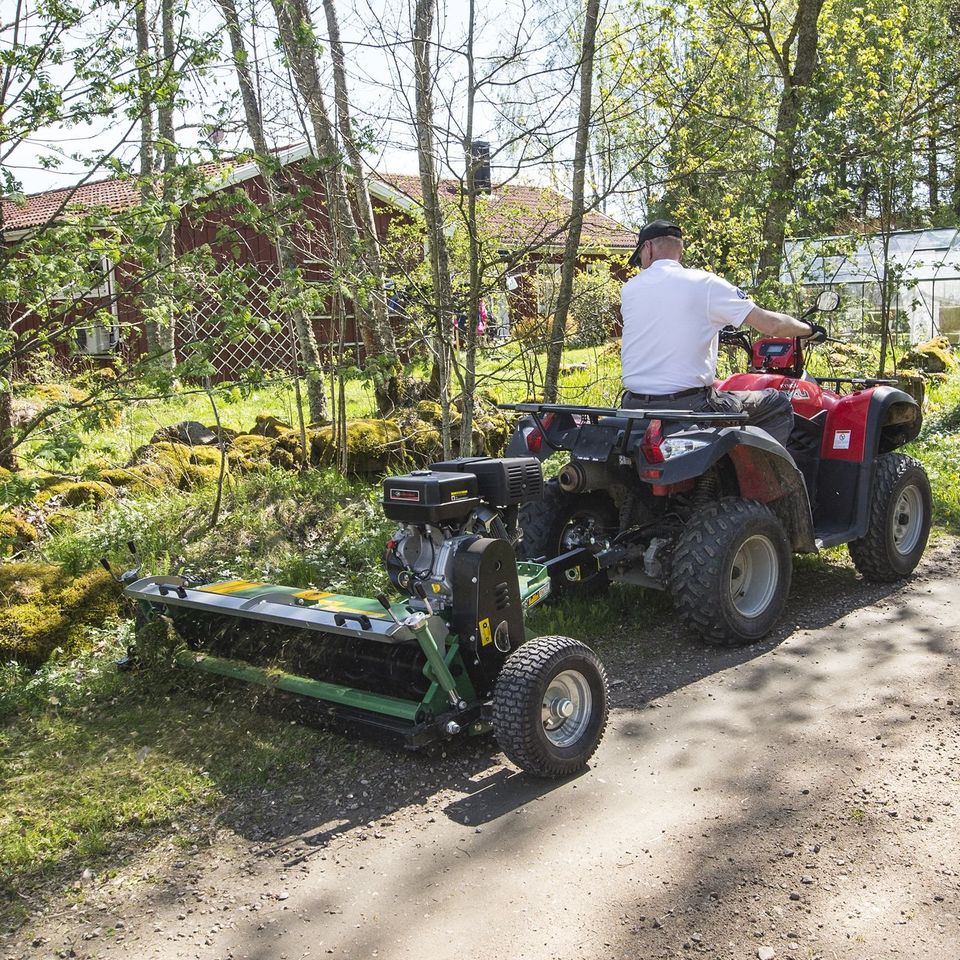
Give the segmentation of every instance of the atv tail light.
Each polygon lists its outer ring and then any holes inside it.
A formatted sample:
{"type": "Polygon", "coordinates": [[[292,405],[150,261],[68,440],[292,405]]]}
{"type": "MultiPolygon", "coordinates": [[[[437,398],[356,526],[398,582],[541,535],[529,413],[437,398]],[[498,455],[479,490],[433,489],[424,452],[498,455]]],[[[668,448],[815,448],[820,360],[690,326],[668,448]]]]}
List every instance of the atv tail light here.
{"type": "Polygon", "coordinates": [[[664,441],[662,430],[662,421],[658,419],[652,419],[646,429],[640,447],[642,453],[648,464],[663,463],[666,459],[661,448],[664,441]]]}
{"type": "Polygon", "coordinates": [[[554,419],[554,414],[546,414],[539,423],[541,424],[526,428],[522,431],[525,443],[528,450],[532,453],[537,453],[541,452],[545,431],[549,429],[554,419]]]}

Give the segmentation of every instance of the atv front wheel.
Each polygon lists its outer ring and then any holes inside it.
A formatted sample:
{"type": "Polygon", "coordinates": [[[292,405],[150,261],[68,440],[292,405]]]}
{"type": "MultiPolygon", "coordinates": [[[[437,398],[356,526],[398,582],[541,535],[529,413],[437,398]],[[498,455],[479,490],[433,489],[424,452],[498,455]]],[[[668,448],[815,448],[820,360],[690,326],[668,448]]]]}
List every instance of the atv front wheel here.
{"type": "Polygon", "coordinates": [[[500,747],[509,759],[526,772],[537,776],[555,778],[566,776],[583,769],[597,748],[605,730],[608,714],[607,680],[603,666],[594,652],[584,644],[566,637],[548,636],[534,639],[523,644],[507,659],[496,682],[493,700],[493,728],[500,747]]]}
{"type": "Polygon", "coordinates": [[[848,550],[856,568],[865,579],[876,582],[892,582],[911,574],[919,562],[925,549],[931,524],[931,492],[928,478],[922,465],[911,457],[897,453],[888,453],[877,457],[872,487],[869,523],[865,537],[848,543],[848,550]]]}
{"type": "Polygon", "coordinates": [[[676,610],[682,623],[707,643],[726,646],[751,643],[760,639],[770,631],[782,613],[789,590],[792,572],[791,548],[782,524],[769,508],[757,502],[738,498],[725,498],[696,512],[685,525],[673,553],[670,586],[676,610]]]}
{"type": "MultiPolygon", "coordinates": [[[[531,560],[543,557],[550,559],[580,547],[596,552],[604,546],[606,540],[618,527],[619,518],[616,506],[604,491],[574,494],[561,490],[558,480],[554,479],[545,483],[542,499],[522,504],[518,520],[523,535],[518,545],[518,558],[531,560]]],[[[606,574],[601,572],[591,579],[582,583],[572,582],[565,588],[580,595],[593,595],[605,591],[610,584],[606,574]]]]}

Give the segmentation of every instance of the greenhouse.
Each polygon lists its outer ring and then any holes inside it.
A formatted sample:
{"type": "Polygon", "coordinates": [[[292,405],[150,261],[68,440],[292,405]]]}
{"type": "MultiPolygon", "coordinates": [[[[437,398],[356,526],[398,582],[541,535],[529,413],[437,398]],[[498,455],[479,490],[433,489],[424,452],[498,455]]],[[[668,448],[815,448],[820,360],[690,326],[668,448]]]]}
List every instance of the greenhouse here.
{"type": "Polygon", "coordinates": [[[881,326],[881,283],[889,276],[895,286],[890,305],[895,318],[892,328],[896,339],[915,343],[943,334],[954,344],[960,343],[960,228],[933,228],[918,231],[903,231],[860,237],[851,236],[787,241],[782,280],[811,290],[836,289],[842,296],[842,308],[831,321],[832,335],[860,339],[879,337],[881,326]]]}

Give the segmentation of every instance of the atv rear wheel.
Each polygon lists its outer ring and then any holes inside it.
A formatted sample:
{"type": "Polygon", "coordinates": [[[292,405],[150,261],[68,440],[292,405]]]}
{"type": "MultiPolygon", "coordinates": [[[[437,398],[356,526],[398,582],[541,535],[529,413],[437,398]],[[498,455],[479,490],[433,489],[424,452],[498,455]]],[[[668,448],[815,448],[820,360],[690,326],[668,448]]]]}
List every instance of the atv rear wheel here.
{"type": "Polygon", "coordinates": [[[507,659],[497,679],[493,700],[493,727],[499,744],[509,759],[526,772],[541,777],[563,777],[583,769],[597,748],[605,730],[608,714],[607,678],[600,660],[590,648],[576,640],[557,636],[546,636],[527,641],[507,659]]]}
{"type": "MultiPolygon", "coordinates": [[[[518,558],[530,560],[543,557],[550,559],[581,546],[596,553],[603,545],[602,541],[618,528],[619,516],[616,506],[604,491],[594,491],[589,493],[571,494],[561,490],[558,480],[554,479],[545,483],[542,499],[522,504],[518,520],[523,535],[518,545],[518,558]]],[[[584,583],[572,582],[565,588],[582,596],[593,595],[604,592],[610,584],[606,574],[602,572],[584,583]]]]}
{"type": "Polygon", "coordinates": [[[682,623],[706,642],[717,645],[735,645],[755,642],[767,634],[781,615],[789,590],[792,572],[791,548],[782,524],[769,508],[757,502],[738,498],[725,498],[696,512],[685,525],[673,553],[670,587],[676,609],[682,623]]]}
{"type": "Polygon", "coordinates": [[[931,521],[931,494],[929,481],[922,465],[911,457],[896,452],[880,455],[876,462],[871,494],[870,514],[867,532],[864,537],[848,544],[849,553],[857,569],[865,579],[876,582],[892,582],[911,574],[921,559],[927,543],[931,521]]]}

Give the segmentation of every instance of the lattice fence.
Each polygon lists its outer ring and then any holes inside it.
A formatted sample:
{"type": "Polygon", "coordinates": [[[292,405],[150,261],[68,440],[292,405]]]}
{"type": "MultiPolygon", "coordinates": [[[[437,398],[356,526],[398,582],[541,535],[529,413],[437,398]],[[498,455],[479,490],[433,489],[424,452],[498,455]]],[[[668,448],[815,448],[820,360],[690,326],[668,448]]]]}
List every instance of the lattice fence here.
{"type": "Polygon", "coordinates": [[[178,353],[188,352],[192,343],[201,342],[207,347],[217,380],[235,380],[252,368],[270,371],[293,371],[296,357],[295,342],[289,319],[277,310],[274,303],[279,282],[279,270],[274,266],[265,264],[256,283],[250,286],[245,307],[250,310],[251,318],[233,329],[223,316],[224,308],[199,290],[193,310],[178,325],[178,353]]]}

